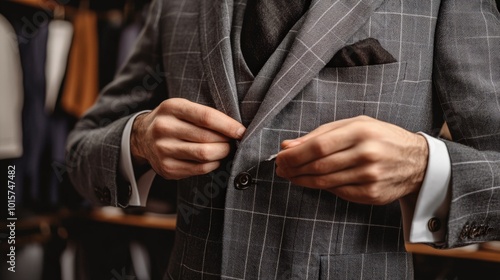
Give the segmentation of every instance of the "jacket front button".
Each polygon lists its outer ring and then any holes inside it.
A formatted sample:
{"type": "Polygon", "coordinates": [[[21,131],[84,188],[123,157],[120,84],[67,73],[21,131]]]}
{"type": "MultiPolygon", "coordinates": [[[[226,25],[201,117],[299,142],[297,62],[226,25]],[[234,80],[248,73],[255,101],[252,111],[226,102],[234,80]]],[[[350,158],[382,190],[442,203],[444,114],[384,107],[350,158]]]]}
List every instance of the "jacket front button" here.
{"type": "Polygon", "coordinates": [[[431,232],[435,232],[439,231],[441,227],[441,223],[439,219],[434,217],[428,221],[428,228],[431,232]]]}
{"type": "Polygon", "coordinates": [[[250,174],[246,172],[242,172],[236,176],[234,181],[235,187],[236,189],[240,190],[244,190],[248,188],[252,183],[253,185],[254,180],[250,174]]]}

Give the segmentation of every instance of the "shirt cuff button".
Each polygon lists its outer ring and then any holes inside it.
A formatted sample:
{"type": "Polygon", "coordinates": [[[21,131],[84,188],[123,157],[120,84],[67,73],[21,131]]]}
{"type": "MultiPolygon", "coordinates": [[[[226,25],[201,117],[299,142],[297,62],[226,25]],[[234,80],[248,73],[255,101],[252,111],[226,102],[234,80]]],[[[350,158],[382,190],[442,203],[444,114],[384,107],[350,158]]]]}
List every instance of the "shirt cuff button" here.
{"type": "Polygon", "coordinates": [[[428,229],[432,232],[436,232],[440,230],[441,228],[441,223],[439,219],[435,217],[429,219],[428,224],[427,223],[428,229]]]}

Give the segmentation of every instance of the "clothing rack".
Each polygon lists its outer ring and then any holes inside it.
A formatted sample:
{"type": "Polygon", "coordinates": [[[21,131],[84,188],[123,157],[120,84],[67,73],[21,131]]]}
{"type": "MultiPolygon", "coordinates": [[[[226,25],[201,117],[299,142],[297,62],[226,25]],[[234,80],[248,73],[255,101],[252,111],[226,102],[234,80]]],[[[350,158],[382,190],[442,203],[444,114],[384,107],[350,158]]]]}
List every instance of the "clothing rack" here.
{"type": "MultiPolygon", "coordinates": [[[[141,29],[149,0],[9,0],[0,2],[1,16],[5,17],[12,30],[17,36],[9,38],[20,48],[17,55],[22,59],[12,62],[21,72],[15,77],[22,76],[20,92],[14,96],[23,96],[13,115],[23,115],[18,122],[13,122],[26,137],[12,137],[16,142],[16,151],[5,155],[0,159],[11,160],[13,164],[19,164],[20,172],[18,185],[30,185],[25,188],[19,187],[17,192],[26,194],[33,190],[29,195],[32,201],[50,201],[50,207],[56,203],[62,205],[69,202],[57,198],[58,193],[65,192],[73,188],[60,184],[69,184],[69,179],[59,171],[65,171],[64,149],[65,141],[64,136],[79,117],[92,105],[100,90],[110,82],[118,69],[123,64],[141,29]],[[47,181],[50,186],[50,197],[40,196],[37,191],[42,189],[47,194],[47,181]],[[24,146],[23,152],[17,146],[24,146]],[[52,31],[53,37],[47,36],[52,31]],[[130,17],[128,22],[126,14],[130,17]]],[[[46,205],[39,207],[27,199],[25,205],[22,198],[17,201],[20,207],[25,206],[38,209],[33,213],[45,213],[46,205]]],[[[56,209],[46,209],[51,212],[56,209]]]]}
{"type": "Polygon", "coordinates": [[[95,11],[99,19],[115,19],[117,16],[116,12],[120,11],[125,21],[131,21],[134,17],[134,11],[140,10],[144,5],[148,4],[151,0],[108,0],[104,1],[92,0],[8,0],[11,2],[29,6],[54,14],[54,18],[60,19],[70,19],[80,9],[89,9],[95,11]]]}
{"type": "Polygon", "coordinates": [[[132,5],[145,4],[149,2],[149,0],[109,0],[105,1],[93,0],[8,0],[10,1],[33,6],[43,8],[47,10],[53,10],[61,6],[67,7],[80,8],[84,7],[95,10],[105,10],[115,8],[121,8],[126,5],[132,5]]]}

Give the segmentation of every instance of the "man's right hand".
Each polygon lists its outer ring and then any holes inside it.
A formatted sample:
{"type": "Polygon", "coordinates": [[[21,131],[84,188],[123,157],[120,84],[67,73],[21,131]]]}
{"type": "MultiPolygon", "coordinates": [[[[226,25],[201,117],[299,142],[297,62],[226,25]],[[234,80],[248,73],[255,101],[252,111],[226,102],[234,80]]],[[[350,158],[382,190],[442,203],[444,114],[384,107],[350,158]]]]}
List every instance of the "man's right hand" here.
{"type": "Polygon", "coordinates": [[[149,163],[156,173],[167,179],[180,179],[208,173],[219,167],[220,161],[230,153],[230,140],[235,139],[241,139],[245,131],[245,127],[236,120],[213,108],[195,103],[182,98],[173,98],[164,101],[156,108],[152,112],[140,115],[135,120],[132,128],[130,145],[132,158],[135,166],[149,163]]]}

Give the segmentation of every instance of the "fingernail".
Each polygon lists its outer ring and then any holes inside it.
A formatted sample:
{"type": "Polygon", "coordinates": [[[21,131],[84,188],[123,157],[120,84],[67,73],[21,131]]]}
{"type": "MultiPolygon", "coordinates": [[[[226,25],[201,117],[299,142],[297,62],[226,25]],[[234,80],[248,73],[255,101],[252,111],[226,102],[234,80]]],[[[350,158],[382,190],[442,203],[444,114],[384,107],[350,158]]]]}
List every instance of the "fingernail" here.
{"type": "Polygon", "coordinates": [[[246,130],[244,127],[240,127],[242,128],[239,128],[236,132],[238,138],[244,137],[243,136],[246,130]]]}
{"type": "Polygon", "coordinates": [[[286,149],[294,147],[300,144],[300,142],[295,140],[284,140],[286,141],[284,149],[286,149]]]}

